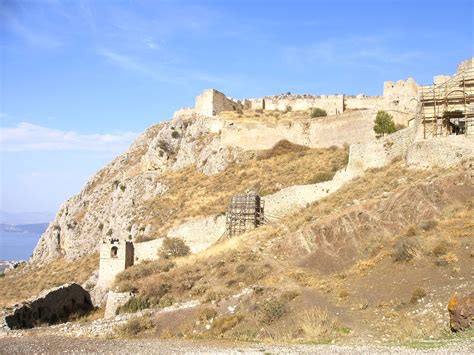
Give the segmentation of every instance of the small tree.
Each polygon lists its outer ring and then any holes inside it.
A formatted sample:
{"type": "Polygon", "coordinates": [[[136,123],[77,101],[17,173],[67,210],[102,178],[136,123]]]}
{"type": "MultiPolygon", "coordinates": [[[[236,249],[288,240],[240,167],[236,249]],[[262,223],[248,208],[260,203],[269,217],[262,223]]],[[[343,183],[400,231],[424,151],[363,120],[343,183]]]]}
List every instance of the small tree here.
{"type": "Polygon", "coordinates": [[[327,116],[327,112],[323,109],[319,108],[315,108],[311,110],[311,118],[322,117],[323,117],[327,116]]]}
{"type": "Polygon", "coordinates": [[[166,259],[183,256],[190,254],[190,248],[182,239],[178,238],[174,238],[166,237],[163,241],[162,245],[159,251],[159,256],[164,259],[166,259]]]}
{"type": "Polygon", "coordinates": [[[378,137],[383,136],[386,134],[390,134],[396,131],[395,123],[394,123],[392,115],[384,111],[378,111],[376,118],[374,122],[375,123],[373,128],[377,136],[378,137]]]}

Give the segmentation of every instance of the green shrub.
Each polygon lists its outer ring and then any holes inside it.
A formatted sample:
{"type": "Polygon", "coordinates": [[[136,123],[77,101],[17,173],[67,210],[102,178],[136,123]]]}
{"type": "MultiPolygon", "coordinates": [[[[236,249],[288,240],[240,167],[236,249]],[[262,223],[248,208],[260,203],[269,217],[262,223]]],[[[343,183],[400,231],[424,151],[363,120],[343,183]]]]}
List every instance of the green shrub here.
{"type": "Polygon", "coordinates": [[[374,125],[373,129],[377,136],[378,137],[383,136],[386,134],[390,134],[396,131],[395,123],[394,123],[392,115],[384,111],[378,111],[376,118],[374,122],[374,125]]]}
{"type": "Polygon", "coordinates": [[[169,307],[173,305],[174,301],[173,297],[172,297],[169,295],[163,295],[165,296],[161,297],[159,302],[158,303],[158,307],[161,308],[169,307]]]}
{"type": "Polygon", "coordinates": [[[172,137],[172,138],[176,139],[180,138],[180,135],[178,131],[173,131],[171,135],[172,137]]]}
{"type": "Polygon", "coordinates": [[[170,291],[171,287],[170,283],[162,282],[150,281],[143,286],[140,291],[140,296],[147,300],[150,305],[155,305],[159,304],[160,300],[164,296],[170,291]]]}
{"type": "Polygon", "coordinates": [[[149,308],[149,304],[147,300],[139,296],[135,296],[131,298],[124,304],[117,309],[116,314],[125,313],[135,313],[139,311],[144,309],[149,308]]]}
{"type": "Polygon", "coordinates": [[[320,108],[315,108],[311,110],[311,118],[323,117],[327,116],[327,112],[324,110],[320,108]]]}
{"type": "Polygon", "coordinates": [[[279,319],[286,313],[287,309],[286,305],[286,301],[281,299],[275,298],[274,297],[269,299],[265,300],[260,304],[258,308],[259,312],[259,318],[261,322],[268,325],[279,319]]]}
{"type": "Polygon", "coordinates": [[[167,272],[172,269],[175,265],[172,261],[168,260],[158,260],[154,261],[144,261],[138,264],[132,266],[123,271],[116,276],[116,281],[120,283],[126,281],[132,281],[140,279],[156,273],[163,273],[167,272]]]}
{"type": "Polygon", "coordinates": [[[164,259],[185,256],[190,254],[190,249],[188,245],[180,238],[166,237],[163,241],[162,245],[159,251],[159,256],[164,259]]]}

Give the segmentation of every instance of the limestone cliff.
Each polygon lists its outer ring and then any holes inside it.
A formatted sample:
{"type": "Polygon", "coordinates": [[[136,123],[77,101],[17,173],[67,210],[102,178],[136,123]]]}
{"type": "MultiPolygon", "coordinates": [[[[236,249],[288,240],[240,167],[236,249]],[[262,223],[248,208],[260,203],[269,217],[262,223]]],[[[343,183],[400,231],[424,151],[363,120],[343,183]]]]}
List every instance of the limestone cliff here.
{"type": "Polygon", "coordinates": [[[195,164],[198,169],[206,174],[212,174],[225,168],[229,161],[234,161],[239,155],[239,150],[221,146],[218,134],[217,119],[194,114],[180,114],[167,122],[149,127],[129,148],[128,151],[116,158],[92,177],[80,192],[65,202],[60,208],[55,218],[39,241],[30,261],[34,263],[44,263],[63,255],[67,259],[74,259],[97,251],[99,241],[109,235],[133,240],[139,236],[154,237],[154,227],[150,222],[152,215],[143,212],[146,201],[164,193],[169,188],[160,179],[164,172],[180,169],[195,164]]]}

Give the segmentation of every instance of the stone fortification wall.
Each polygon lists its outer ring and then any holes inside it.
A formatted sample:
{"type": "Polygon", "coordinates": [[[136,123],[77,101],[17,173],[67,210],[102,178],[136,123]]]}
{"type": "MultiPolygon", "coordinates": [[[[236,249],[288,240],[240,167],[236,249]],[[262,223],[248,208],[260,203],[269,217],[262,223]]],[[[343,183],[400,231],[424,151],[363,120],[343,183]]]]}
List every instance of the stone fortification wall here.
{"type": "Polygon", "coordinates": [[[178,226],[171,229],[168,233],[168,237],[173,237],[182,238],[190,248],[192,253],[196,253],[208,248],[211,245],[217,241],[225,232],[225,216],[221,215],[213,215],[208,217],[191,219],[188,221],[178,226]]]}
{"type": "Polygon", "coordinates": [[[383,96],[384,100],[383,107],[386,110],[390,110],[406,112],[415,113],[418,103],[419,87],[415,80],[411,78],[405,80],[400,80],[396,82],[388,81],[384,82],[384,87],[383,96]]]}
{"type": "Polygon", "coordinates": [[[141,262],[145,260],[154,260],[158,258],[158,252],[163,242],[163,238],[158,239],[154,239],[149,241],[138,243],[134,243],[134,264],[141,262]]]}
{"type": "Polygon", "coordinates": [[[372,128],[375,117],[375,111],[357,111],[334,117],[302,120],[297,122],[285,121],[270,123],[231,122],[223,126],[221,132],[221,145],[228,146],[245,150],[253,150],[270,149],[281,140],[285,139],[295,144],[303,145],[314,148],[318,147],[322,148],[334,145],[338,145],[367,142],[375,139],[372,128]]]}
{"type": "Polygon", "coordinates": [[[355,96],[344,96],[344,110],[370,109],[376,109],[380,108],[383,104],[384,100],[382,96],[368,96],[361,94],[355,96]]]}
{"type": "Polygon", "coordinates": [[[287,110],[298,111],[304,111],[313,108],[320,108],[325,110],[330,115],[336,115],[341,114],[344,110],[344,95],[324,95],[320,96],[302,95],[281,95],[277,96],[272,96],[263,98],[264,102],[264,109],[269,110],[274,110],[283,111],[287,110]]]}
{"type": "Polygon", "coordinates": [[[474,137],[461,135],[453,135],[445,137],[439,137],[417,141],[410,145],[406,154],[406,160],[408,165],[424,168],[429,168],[435,166],[447,167],[459,165],[464,162],[474,160],[474,137]]]}
{"type": "Polygon", "coordinates": [[[208,116],[213,116],[217,114],[222,111],[231,111],[243,108],[242,103],[240,101],[232,99],[227,97],[222,93],[214,89],[205,90],[201,95],[196,97],[195,110],[197,113],[202,114],[208,116]]]}
{"type": "Polygon", "coordinates": [[[463,70],[469,69],[474,67],[474,57],[471,58],[462,62],[458,65],[457,70],[459,72],[463,70]]]}

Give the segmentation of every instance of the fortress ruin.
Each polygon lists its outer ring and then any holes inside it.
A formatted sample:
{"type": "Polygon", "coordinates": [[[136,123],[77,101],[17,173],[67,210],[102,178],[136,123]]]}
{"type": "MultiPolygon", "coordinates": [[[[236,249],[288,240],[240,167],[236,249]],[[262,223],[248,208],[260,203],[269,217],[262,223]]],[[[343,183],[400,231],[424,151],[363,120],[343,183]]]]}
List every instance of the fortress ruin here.
{"type": "Polygon", "coordinates": [[[337,116],[347,111],[362,110],[383,110],[392,114],[396,123],[407,125],[413,124],[417,115],[422,124],[423,138],[455,134],[474,134],[474,77],[473,58],[461,63],[453,76],[440,75],[433,77],[433,85],[420,85],[412,78],[395,82],[389,81],[384,82],[382,96],[368,96],[361,94],[354,96],[340,94],[336,95],[307,95],[285,94],[253,99],[236,100],[215,89],[207,89],[200,95],[196,97],[195,107],[178,111],[178,113],[193,112],[207,116],[215,116],[224,111],[255,110],[296,111],[304,111],[316,108],[324,109],[329,116],[337,116]]]}

